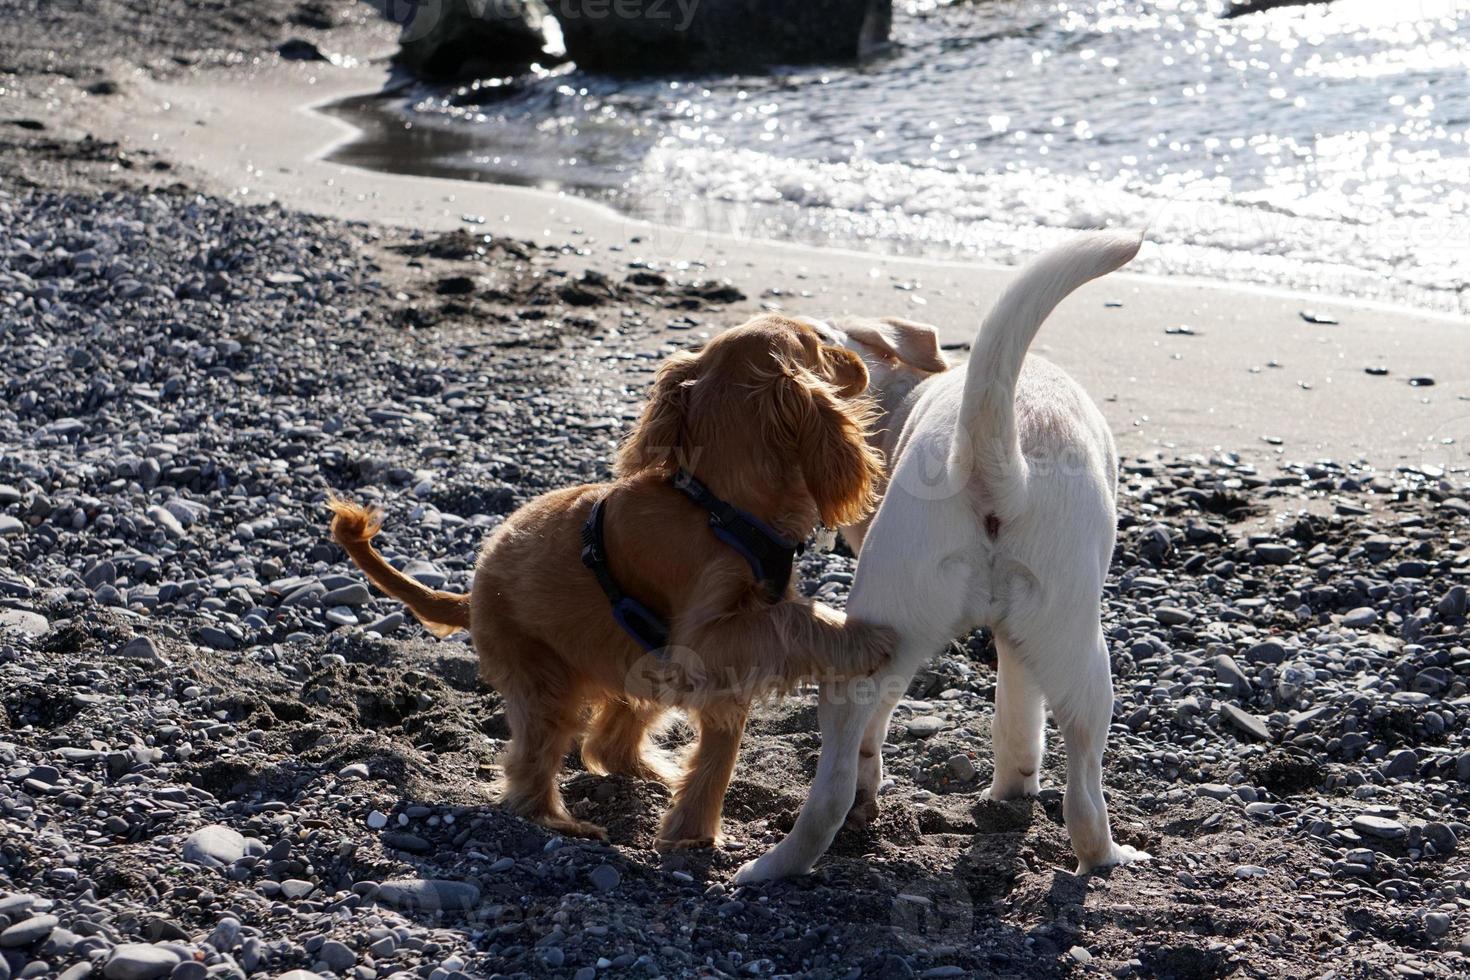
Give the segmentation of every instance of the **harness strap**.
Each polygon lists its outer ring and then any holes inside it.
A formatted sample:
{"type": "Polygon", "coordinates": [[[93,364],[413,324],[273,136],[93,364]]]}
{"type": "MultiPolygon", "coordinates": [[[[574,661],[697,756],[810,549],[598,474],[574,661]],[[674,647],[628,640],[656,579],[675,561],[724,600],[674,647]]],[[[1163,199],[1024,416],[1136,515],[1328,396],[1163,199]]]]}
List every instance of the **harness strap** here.
{"type": "Polygon", "coordinates": [[[711,531],[723,542],[739,553],[748,562],[756,579],[763,586],[767,601],[774,602],[784,597],[790,582],[794,558],[801,548],[755,517],[717,497],[688,471],[681,468],[672,478],[673,486],[688,498],[708,511],[711,531]]]}
{"type": "Polygon", "coordinates": [[[582,543],[581,560],[592,572],[611,604],[613,616],[623,630],[645,650],[663,659],[668,655],[662,652],[668,645],[669,631],[667,624],[658,616],[637,600],[623,593],[612,574],[607,561],[604,540],[604,497],[596,501],[582,531],[582,543]]]}
{"type": "MultiPolygon", "coordinates": [[[[671,479],[672,485],[689,499],[709,512],[709,525],[714,536],[746,559],[768,602],[780,601],[789,587],[794,559],[801,548],[758,519],[715,496],[688,471],[681,469],[671,479]]],[[[646,651],[666,660],[670,629],[663,619],[636,599],[624,593],[612,574],[606,555],[604,527],[604,496],[595,502],[582,530],[581,561],[592,572],[611,605],[614,618],[621,628],[646,651]]]]}

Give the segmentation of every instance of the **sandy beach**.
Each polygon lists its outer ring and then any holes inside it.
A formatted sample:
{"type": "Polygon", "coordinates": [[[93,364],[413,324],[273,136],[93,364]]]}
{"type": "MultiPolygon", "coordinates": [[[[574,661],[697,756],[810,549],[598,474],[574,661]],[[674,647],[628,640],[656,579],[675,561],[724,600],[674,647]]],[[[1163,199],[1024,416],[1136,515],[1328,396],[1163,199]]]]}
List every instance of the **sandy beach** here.
{"type": "MultiPolygon", "coordinates": [[[[731,281],[757,302],[732,308],[732,315],[767,306],[820,317],[847,313],[903,316],[935,324],[948,344],[968,344],[989,304],[1008,281],[1009,270],[981,264],[918,260],[778,243],[641,222],[572,195],[526,188],[369,172],[327,161],[334,146],[353,138],[352,128],[318,109],[347,97],[376,91],[388,82],[387,50],[373,38],[359,40],[352,67],[274,62],[164,83],[138,78],[122,98],[77,100],[76,125],[125,146],[163,147],[213,192],[243,203],[273,201],[303,212],[431,232],[461,229],[525,239],[567,241],[582,251],[571,263],[587,265],[636,257],[665,267],[693,266],[731,281]]],[[[1130,275],[1125,272],[1083,289],[1051,317],[1035,348],[1073,373],[1102,405],[1124,455],[1229,451],[1279,461],[1370,459],[1383,465],[1466,465],[1470,431],[1470,377],[1455,369],[1464,362],[1463,317],[1226,284],[1130,275]],[[1434,378],[1434,387],[1410,386],[1416,377],[1434,378]],[[1337,323],[1307,323],[1303,313],[1337,323]]]]}

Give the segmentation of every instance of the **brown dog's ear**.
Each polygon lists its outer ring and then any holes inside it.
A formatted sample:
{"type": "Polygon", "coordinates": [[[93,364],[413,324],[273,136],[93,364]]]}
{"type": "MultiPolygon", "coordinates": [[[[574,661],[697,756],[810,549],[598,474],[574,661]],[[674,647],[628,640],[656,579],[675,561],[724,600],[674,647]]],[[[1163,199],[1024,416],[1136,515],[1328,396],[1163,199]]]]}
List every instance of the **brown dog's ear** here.
{"type": "Polygon", "coordinates": [[[822,352],[830,368],[832,383],[842,397],[853,398],[863,394],[869,382],[867,368],[859,355],[846,348],[828,345],[823,345],[822,352]]]}
{"type": "Polygon", "coordinates": [[[855,318],[840,322],[839,326],[851,339],[919,370],[933,373],[947,370],[949,366],[940,350],[936,328],[930,325],[894,317],[886,317],[879,320],[855,318]]]}
{"type": "Polygon", "coordinates": [[[615,460],[614,473],[620,479],[648,469],[674,470],[684,463],[688,390],[695,380],[699,358],[692,353],[679,352],[666,359],[656,374],[652,391],[639,420],[619,449],[615,460]]]}
{"type": "Polygon", "coordinates": [[[883,475],[883,455],[868,444],[865,436],[876,414],[866,400],[842,400],[833,387],[803,368],[793,368],[782,383],[782,411],[793,443],[792,447],[808,490],[815,502],[822,522],[832,528],[859,522],[876,504],[875,482],[883,475]]]}

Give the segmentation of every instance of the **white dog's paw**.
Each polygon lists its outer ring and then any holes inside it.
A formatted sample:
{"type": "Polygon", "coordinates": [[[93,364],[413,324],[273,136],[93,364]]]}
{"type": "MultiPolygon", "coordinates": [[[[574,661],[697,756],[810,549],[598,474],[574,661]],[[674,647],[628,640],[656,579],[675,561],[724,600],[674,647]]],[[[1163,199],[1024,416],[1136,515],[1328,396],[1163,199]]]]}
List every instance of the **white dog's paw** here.
{"type": "Polygon", "coordinates": [[[1104,867],[1123,865],[1152,860],[1152,855],[1148,852],[1127,845],[1114,843],[1107,857],[1102,860],[1090,863],[1079,861],[1076,875],[1084,875],[1104,867]]]}
{"type": "Polygon", "coordinates": [[[761,882],[803,874],[811,871],[811,865],[793,864],[789,858],[784,858],[776,849],[740,866],[731,882],[736,886],[761,882]]]}
{"type": "Polygon", "coordinates": [[[768,864],[763,856],[747,862],[739,868],[733,878],[732,883],[737,886],[756,883],[769,880],[778,876],[768,870],[768,864]]]}

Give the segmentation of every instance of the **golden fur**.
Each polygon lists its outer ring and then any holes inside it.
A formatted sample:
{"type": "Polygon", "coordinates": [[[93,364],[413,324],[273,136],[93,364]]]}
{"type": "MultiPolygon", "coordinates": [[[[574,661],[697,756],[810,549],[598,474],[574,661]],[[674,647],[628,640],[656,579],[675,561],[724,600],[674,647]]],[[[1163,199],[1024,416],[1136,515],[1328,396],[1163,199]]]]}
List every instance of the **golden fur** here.
{"type": "Polygon", "coordinates": [[[684,466],[721,498],[754,515],[792,540],[805,540],[818,523],[848,525],[870,512],[883,459],[865,440],[872,412],[861,396],[868,379],[860,357],[824,343],[810,325],[768,314],[713,338],[699,353],[676,353],[661,366],[641,418],[616,455],[615,482],[572,487],[542,495],[512,514],[483,545],[469,595],[430,590],[394,569],[371,546],[382,520],[357,505],[333,499],[333,535],[376,586],[404,602],[437,636],[467,628],[479,655],[481,676],[504,697],[513,738],[507,751],[505,804],[519,814],[565,834],[606,837],[602,828],[571,816],[564,804],[555,777],[579,732],[583,762],[594,771],[660,779],[672,784],[675,798],[660,827],[661,848],[711,845],[718,839],[723,801],[752,701],[810,676],[865,674],[881,666],[891,651],[893,634],[884,627],[847,622],[841,613],[799,597],[792,586],[779,602],[766,602],[745,559],[710,533],[707,512],[670,487],[668,475],[684,466]],[[581,529],[597,499],[605,498],[605,539],[611,571],[623,590],[665,618],[672,634],[665,658],[647,654],[617,625],[593,574],[580,563],[581,529]],[[653,747],[649,735],[670,706],[685,709],[699,737],[681,771],[653,747]]]}

